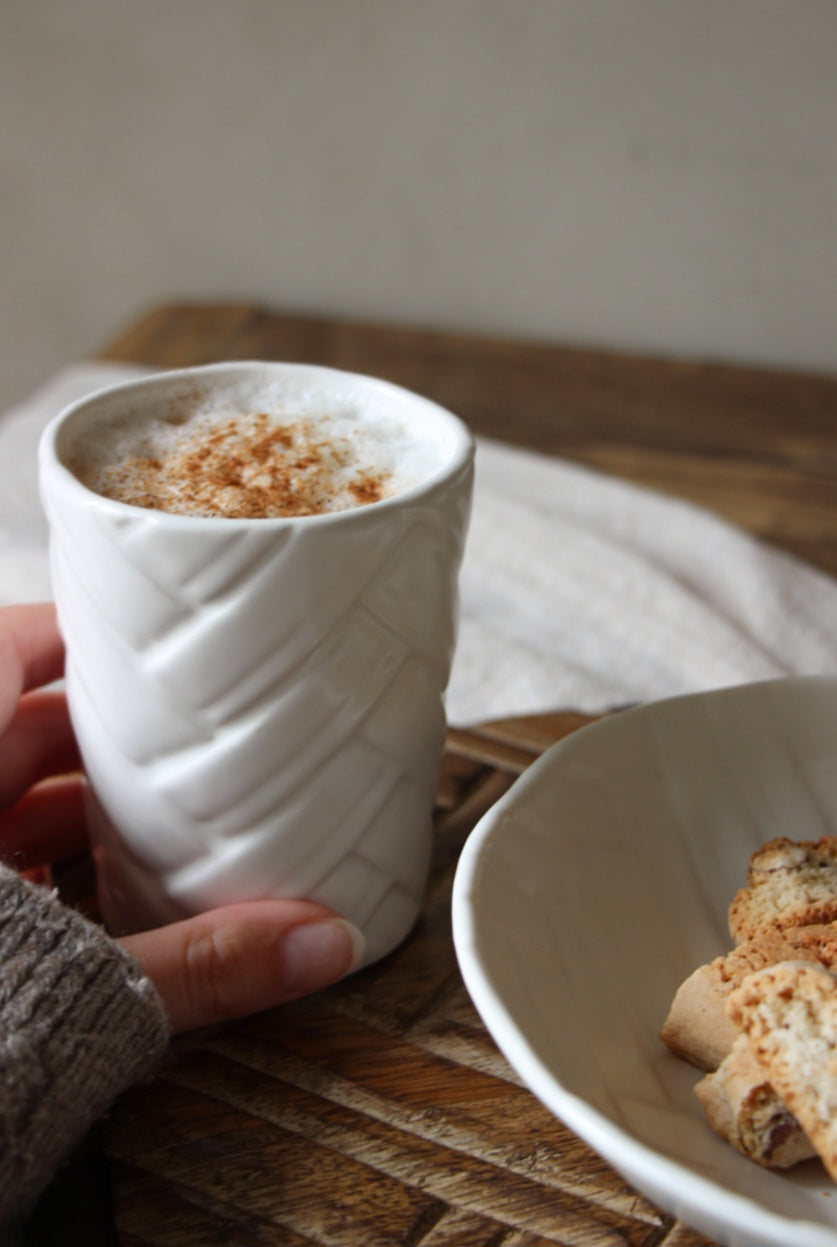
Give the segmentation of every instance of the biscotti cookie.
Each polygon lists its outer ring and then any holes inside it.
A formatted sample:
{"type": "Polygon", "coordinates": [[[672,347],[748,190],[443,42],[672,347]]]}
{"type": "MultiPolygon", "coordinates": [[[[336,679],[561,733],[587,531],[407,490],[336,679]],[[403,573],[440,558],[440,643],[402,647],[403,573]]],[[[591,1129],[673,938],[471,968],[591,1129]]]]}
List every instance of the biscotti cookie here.
{"type": "Polygon", "coordinates": [[[729,929],[734,940],[739,943],[756,937],[767,929],[780,929],[837,921],[837,837],[825,837],[815,842],[807,841],[797,842],[781,837],[770,841],[752,855],[749,864],[747,885],[737,892],[729,908],[729,929]]]}
{"type": "Polygon", "coordinates": [[[694,1088],[695,1094],[703,1106],[708,1123],[724,1139],[750,1159],[767,1168],[788,1168],[816,1154],[813,1146],[797,1120],[789,1110],[766,1077],[763,1070],[753,1054],[747,1036],[740,1033],[728,1054],[714,1072],[706,1075],[694,1088]]]}
{"type": "Polygon", "coordinates": [[[750,974],[728,998],[729,1015],[746,1038],[763,1075],[804,1130],[831,1175],[837,1180],[837,977],[819,964],[797,961],[780,963],[750,974]]]}
{"type": "Polygon", "coordinates": [[[696,969],[679,987],[660,1033],[660,1038],[672,1052],[707,1072],[716,1069],[728,1054],[739,1032],[726,1011],[727,998],[747,974],[779,961],[796,959],[815,961],[837,970],[837,922],[780,930],[766,930],[758,938],[741,943],[727,953],[696,969]]]}
{"type": "Polygon", "coordinates": [[[739,1031],[726,1013],[726,1002],[730,993],[749,973],[787,957],[789,945],[778,932],[769,932],[763,940],[747,941],[709,963],[698,967],[678,988],[659,1036],[672,1052],[707,1072],[716,1069],[728,1054],[739,1031]]]}

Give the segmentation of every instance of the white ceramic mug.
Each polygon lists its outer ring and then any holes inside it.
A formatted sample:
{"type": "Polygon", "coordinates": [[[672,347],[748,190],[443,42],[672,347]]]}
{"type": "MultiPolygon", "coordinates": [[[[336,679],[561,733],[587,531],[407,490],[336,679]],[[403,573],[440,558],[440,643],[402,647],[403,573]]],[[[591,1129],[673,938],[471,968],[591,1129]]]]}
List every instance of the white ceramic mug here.
{"type": "Polygon", "coordinates": [[[40,451],[41,492],[50,527],[50,561],[59,622],[67,647],[67,696],[91,790],[90,817],[102,917],[116,933],[148,928],[218,905],[259,896],[305,897],[329,905],[364,931],[368,964],[402,941],[419,912],[432,848],[432,813],[445,734],[443,698],[454,647],[458,575],[469,514],[473,469],[473,440],[459,419],[422,397],[375,379],[309,366],[247,362],[162,373],[100,392],[64,410],[43,435],[40,451]],[[402,420],[426,447],[430,465],[424,479],[388,499],[348,510],[305,517],[249,520],[178,515],[115,502],[84,487],[66,464],[73,453],[115,416],[141,417],[198,390],[219,394],[243,388],[287,392],[296,401],[327,402],[337,392],[361,414],[370,406],[402,420]]]}

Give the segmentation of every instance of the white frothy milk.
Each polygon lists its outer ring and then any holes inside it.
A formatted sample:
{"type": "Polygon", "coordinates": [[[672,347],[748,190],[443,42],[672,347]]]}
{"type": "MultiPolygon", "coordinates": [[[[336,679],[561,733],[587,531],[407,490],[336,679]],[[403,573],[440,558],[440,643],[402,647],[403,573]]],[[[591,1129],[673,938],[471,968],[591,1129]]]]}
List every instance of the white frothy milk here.
{"type": "Polygon", "coordinates": [[[298,387],[237,379],[224,387],[197,388],[149,406],[140,399],[77,438],[66,452],[65,462],[81,482],[96,493],[133,505],[178,514],[252,519],[324,514],[379,502],[424,481],[444,464],[444,451],[436,439],[404,417],[389,410],[386,398],[377,407],[374,394],[359,401],[336,387],[330,392],[319,385],[315,394],[298,387]]]}

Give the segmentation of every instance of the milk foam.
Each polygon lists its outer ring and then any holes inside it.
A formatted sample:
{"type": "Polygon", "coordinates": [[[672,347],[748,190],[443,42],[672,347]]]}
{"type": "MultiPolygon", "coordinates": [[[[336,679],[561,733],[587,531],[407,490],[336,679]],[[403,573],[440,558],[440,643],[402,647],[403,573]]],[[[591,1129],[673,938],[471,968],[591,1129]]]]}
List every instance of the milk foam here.
{"type": "Polygon", "coordinates": [[[257,386],[243,382],[210,391],[195,388],[175,399],[155,400],[153,411],[140,401],[76,439],[65,460],[72,471],[90,490],[123,502],[173,513],[248,518],[320,514],[361,506],[390,497],[422,481],[440,466],[440,448],[406,420],[364,399],[362,403],[320,385],[293,389],[261,379],[257,386]]]}

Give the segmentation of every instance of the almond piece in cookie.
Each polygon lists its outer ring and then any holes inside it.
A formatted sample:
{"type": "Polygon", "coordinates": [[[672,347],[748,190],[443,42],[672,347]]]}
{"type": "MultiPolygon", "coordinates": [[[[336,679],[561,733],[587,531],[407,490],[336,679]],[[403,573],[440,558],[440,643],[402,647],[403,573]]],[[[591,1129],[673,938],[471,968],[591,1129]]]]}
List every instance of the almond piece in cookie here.
{"type": "Polygon", "coordinates": [[[815,1149],[797,1121],[768,1080],[752,1052],[747,1035],[739,1034],[730,1051],[715,1072],[706,1075],[694,1088],[695,1094],[703,1106],[709,1125],[723,1138],[750,1159],[767,1168],[788,1168],[815,1155],[815,1149]]]}
{"type": "Polygon", "coordinates": [[[781,836],[768,842],[750,857],[747,885],[738,890],[729,908],[729,929],[734,940],[738,943],[755,938],[766,929],[781,929],[837,921],[837,837],[825,837],[815,842],[807,841],[795,842],[781,836]]]}
{"type": "Polygon", "coordinates": [[[750,974],[729,997],[728,1008],[732,1020],[742,1032],[763,1075],[804,1130],[830,1174],[837,1181],[837,977],[819,964],[797,961],[780,963],[750,974]]]}

